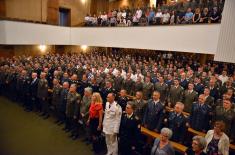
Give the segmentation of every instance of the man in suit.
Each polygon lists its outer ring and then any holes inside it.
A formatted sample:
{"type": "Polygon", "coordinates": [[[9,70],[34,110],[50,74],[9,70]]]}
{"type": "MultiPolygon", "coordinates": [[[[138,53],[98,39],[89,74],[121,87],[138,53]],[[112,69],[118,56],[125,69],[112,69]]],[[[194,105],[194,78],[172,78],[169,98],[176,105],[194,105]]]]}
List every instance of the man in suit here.
{"type": "Polygon", "coordinates": [[[39,109],[37,93],[38,89],[38,85],[39,79],[37,78],[37,74],[38,73],[34,72],[32,74],[32,80],[30,84],[30,85],[29,89],[30,88],[31,104],[36,111],[40,110],[39,109]]]}
{"type": "Polygon", "coordinates": [[[107,100],[107,95],[110,93],[116,93],[116,91],[113,87],[111,82],[110,81],[106,81],[105,83],[105,87],[100,89],[101,96],[103,101],[104,106],[103,106],[104,108],[107,100]]]}
{"type": "Polygon", "coordinates": [[[197,101],[198,95],[198,94],[195,90],[194,92],[194,87],[193,83],[189,83],[188,85],[188,89],[184,91],[183,98],[183,102],[185,106],[184,105],[185,112],[188,112],[188,114],[191,110],[193,102],[197,101]]]}
{"type": "Polygon", "coordinates": [[[202,83],[201,84],[201,79],[197,77],[195,77],[194,82],[194,89],[198,94],[202,94],[203,92],[204,87],[202,83]]]}
{"type": "Polygon", "coordinates": [[[135,150],[136,150],[138,141],[138,138],[140,134],[140,129],[141,127],[137,118],[134,113],[135,108],[135,104],[132,102],[128,102],[125,111],[126,113],[122,115],[120,127],[119,134],[119,142],[120,154],[123,155],[132,155],[135,150]]]}
{"type": "Polygon", "coordinates": [[[185,136],[185,134],[187,130],[186,124],[187,120],[183,113],[182,113],[184,108],[184,104],[180,102],[177,102],[174,108],[174,111],[170,112],[164,120],[165,125],[174,132],[171,138],[173,141],[178,142],[182,144],[183,144],[185,136]]]}
{"type": "Polygon", "coordinates": [[[165,104],[167,99],[168,93],[168,88],[169,88],[167,84],[165,82],[164,84],[164,79],[161,75],[159,78],[159,82],[158,82],[155,84],[154,89],[155,90],[159,92],[160,92],[160,101],[165,104]]]}
{"type": "Polygon", "coordinates": [[[180,86],[184,88],[185,89],[187,89],[188,86],[188,82],[186,78],[186,74],[184,73],[182,73],[181,76],[180,82],[180,86]]]}
{"type": "Polygon", "coordinates": [[[144,121],[143,119],[144,126],[150,130],[154,130],[155,132],[159,132],[161,128],[163,119],[164,119],[164,109],[163,105],[160,101],[160,93],[156,91],[154,91],[153,94],[152,99],[149,100],[147,104],[146,111],[145,109],[144,121]]]}
{"type": "Polygon", "coordinates": [[[179,79],[174,79],[174,85],[172,85],[169,92],[168,101],[168,106],[173,107],[174,107],[176,102],[181,102],[183,97],[183,90],[184,90],[179,84],[179,79]]]}

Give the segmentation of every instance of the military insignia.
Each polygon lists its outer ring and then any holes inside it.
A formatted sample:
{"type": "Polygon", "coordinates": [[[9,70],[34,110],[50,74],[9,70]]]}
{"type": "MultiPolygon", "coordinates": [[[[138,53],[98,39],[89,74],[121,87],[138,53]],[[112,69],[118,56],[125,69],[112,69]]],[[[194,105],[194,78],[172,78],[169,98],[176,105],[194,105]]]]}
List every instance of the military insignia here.
{"type": "Polygon", "coordinates": [[[134,119],[139,120],[139,117],[137,116],[134,117],[136,118],[134,119]]]}

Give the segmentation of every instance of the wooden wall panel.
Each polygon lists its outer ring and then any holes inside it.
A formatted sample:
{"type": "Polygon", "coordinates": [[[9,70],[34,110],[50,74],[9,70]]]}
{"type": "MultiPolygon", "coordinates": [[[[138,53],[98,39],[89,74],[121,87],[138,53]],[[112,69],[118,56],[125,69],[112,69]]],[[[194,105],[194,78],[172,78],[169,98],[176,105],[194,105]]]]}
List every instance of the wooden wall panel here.
{"type": "Polygon", "coordinates": [[[47,23],[49,24],[58,25],[59,17],[59,0],[48,0],[47,5],[47,23]]]}
{"type": "Polygon", "coordinates": [[[6,7],[5,0],[0,0],[0,17],[5,17],[6,15],[6,7]]]}

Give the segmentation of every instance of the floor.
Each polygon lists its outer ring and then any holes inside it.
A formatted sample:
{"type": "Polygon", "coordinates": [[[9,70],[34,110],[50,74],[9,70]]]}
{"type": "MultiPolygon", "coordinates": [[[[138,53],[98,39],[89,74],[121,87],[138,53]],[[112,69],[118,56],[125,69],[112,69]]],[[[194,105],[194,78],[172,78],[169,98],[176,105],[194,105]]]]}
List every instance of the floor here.
{"type": "Polygon", "coordinates": [[[52,118],[45,120],[36,114],[32,112],[25,112],[23,108],[17,104],[10,101],[4,97],[0,97],[0,155],[92,155],[91,146],[84,143],[80,140],[74,141],[68,138],[69,134],[66,133],[62,130],[63,126],[59,126],[54,123],[54,119],[52,118]]]}

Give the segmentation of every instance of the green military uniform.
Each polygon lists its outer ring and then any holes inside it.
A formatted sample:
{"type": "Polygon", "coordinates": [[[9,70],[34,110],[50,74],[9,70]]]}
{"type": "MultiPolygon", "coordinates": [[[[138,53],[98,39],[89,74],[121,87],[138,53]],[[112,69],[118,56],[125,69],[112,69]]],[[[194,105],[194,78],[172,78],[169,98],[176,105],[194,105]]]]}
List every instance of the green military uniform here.
{"type": "Polygon", "coordinates": [[[198,99],[198,93],[195,91],[190,92],[189,90],[185,90],[183,96],[184,110],[184,111],[189,113],[190,112],[191,112],[193,102],[196,102],[198,99]]]}
{"type": "Polygon", "coordinates": [[[38,96],[39,102],[38,109],[39,111],[43,111],[44,116],[45,115],[49,115],[49,105],[47,101],[48,93],[48,81],[45,79],[40,79],[38,83],[37,98],[38,96]]]}
{"type": "Polygon", "coordinates": [[[176,86],[171,86],[169,93],[168,101],[171,103],[171,107],[175,107],[173,106],[177,103],[176,102],[182,101],[183,93],[183,88],[181,86],[175,87],[176,86]]]}
{"type": "Polygon", "coordinates": [[[160,91],[160,101],[165,104],[168,94],[168,88],[169,88],[167,84],[163,83],[162,84],[158,82],[158,84],[157,82],[154,86],[154,90],[158,91],[159,93],[160,91]]]}
{"type": "Polygon", "coordinates": [[[147,100],[151,98],[151,94],[153,93],[154,87],[153,83],[149,82],[150,83],[143,83],[143,98],[147,100]]]}

